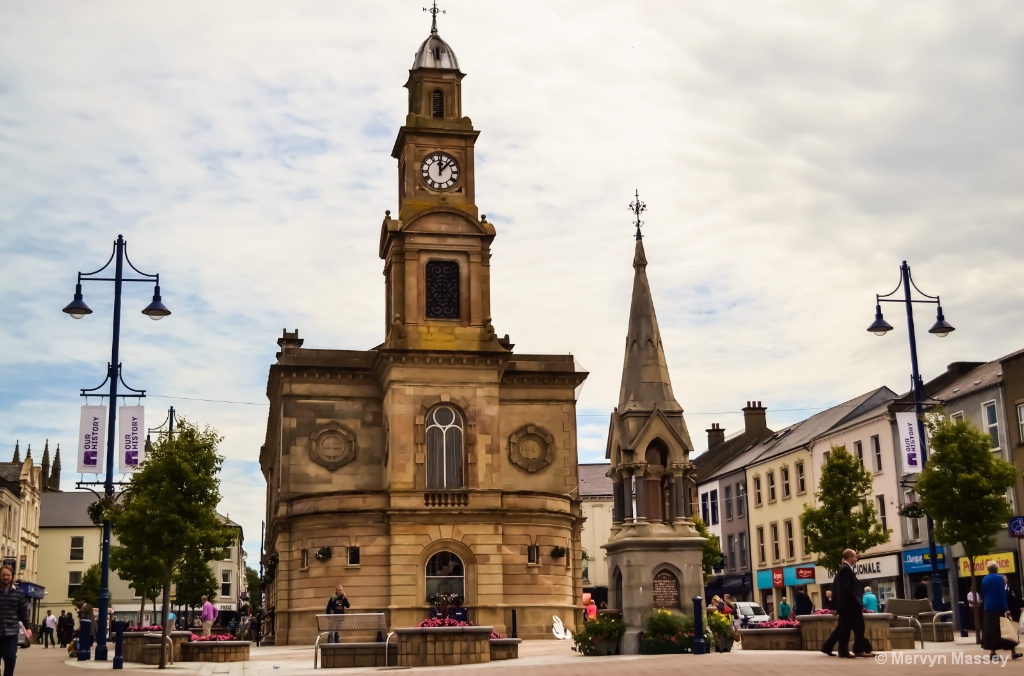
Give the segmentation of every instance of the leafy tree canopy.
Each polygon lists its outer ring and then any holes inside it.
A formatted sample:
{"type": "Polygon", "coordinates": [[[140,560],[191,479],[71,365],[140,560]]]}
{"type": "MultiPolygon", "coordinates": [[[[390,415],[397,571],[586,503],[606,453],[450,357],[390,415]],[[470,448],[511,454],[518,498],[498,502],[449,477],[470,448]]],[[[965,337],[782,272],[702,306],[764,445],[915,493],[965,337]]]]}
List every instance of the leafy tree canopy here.
{"type": "Polygon", "coordinates": [[[93,564],[83,574],[80,589],[76,597],[86,599],[89,603],[95,607],[99,602],[99,592],[101,584],[101,568],[99,564],[93,564]]]}
{"type": "Polygon", "coordinates": [[[711,533],[701,518],[694,516],[693,520],[695,528],[700,536],[704,538],[703,549],[702,567],[705,585],[710,580],[713,575],[714,567],[722,563],[724,559],[718,536],[711,533]]]}
{"type": "Polygon", "coordinates": [[[216,596],[218,582],[209,564],[205,561],[194,558],[189,558],[181,566],[175,575],[177,603],[189,607],[197,607],[201,605],[201,598],[204,594],[213,600],[216,596]]]}
{"type": "MultiPolygon", "coordinates": [[[[123,504],[110,515],[119,544],[115,548],[124,562],[134,562],[150,558],[159,569],[163,584],[162,612],[165,618],[170,609],[169,593],[173,576],[189,558],[204,561],[223,559],[238,533],[223,523],[215,511],[220,499],[218,475],[224,459],[216,453],[221,437],[211,428],[202,429],[186,420],[181,420],[175,435],[163,438],[151,447],[144,461],[125,490],[123,504]]],[[[160,668],[166,668],[166,656],[162,654],[160,668]]]]}
{"type": "Polygon", "coordinates": [[[872,475],[861,465],[861,461],[846,451],[845,447],[832,446],[828,461],[823,465],[818,490],[815,495],[819,506],[805,505],[801,521],[811,551],[818,553],[817,564],[832,570],[838,570],[842,562],[842,552],[848,548],[861,552],[887,541],[891,531],[882,527],[874,504],[872,475]]]}
{"type": "Polygon", "coordinates": [[[947,545],[962,544],[965,554],[973,559],[989,552],[995,543],[995,535],[1012,515],[1005,493],[1016,483],[1014,466],[992,453],[990,436],[965,421],[952,421],[944,416],[930,416],[927,423],[931,436],[929,443],[930,453],[925,466],[917,479],[916,489],[922,509],[934,520],[933,534],[936,542],[947,545]]]}
{"type": "Polygon", "coordinates": [[[258,571],[251,567],[246,567],[245,572],[249,597],[249,604],[254,615],[262,609],[262,584],[258,571]]]}

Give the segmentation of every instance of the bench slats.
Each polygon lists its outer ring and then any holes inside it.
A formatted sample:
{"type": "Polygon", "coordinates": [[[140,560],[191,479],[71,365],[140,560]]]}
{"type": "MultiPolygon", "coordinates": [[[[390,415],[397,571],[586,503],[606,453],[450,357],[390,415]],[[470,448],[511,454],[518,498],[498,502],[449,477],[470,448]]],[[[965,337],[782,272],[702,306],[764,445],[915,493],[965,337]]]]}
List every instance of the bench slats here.
{"type": "Polygon", "coordinates": [[[387,629],[384,613],[347,613],[343,614],[316,614],[318,632],[338,632],[364,630],[372,630],[383,631],[387,629]]]}

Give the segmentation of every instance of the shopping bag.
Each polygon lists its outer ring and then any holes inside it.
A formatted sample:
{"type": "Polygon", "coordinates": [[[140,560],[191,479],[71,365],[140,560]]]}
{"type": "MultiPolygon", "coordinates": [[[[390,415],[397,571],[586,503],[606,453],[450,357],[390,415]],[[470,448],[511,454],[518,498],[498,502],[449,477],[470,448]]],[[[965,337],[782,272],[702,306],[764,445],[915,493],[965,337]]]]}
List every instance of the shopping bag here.
{"type": "Polygon", "coordinates": [[[1004,616],[1000,618],[1000,634],[1001,638],[1014,644],[1015,645],[1019,644],[1019,637],[1017,629],[1009,618],[1004,616]]]}

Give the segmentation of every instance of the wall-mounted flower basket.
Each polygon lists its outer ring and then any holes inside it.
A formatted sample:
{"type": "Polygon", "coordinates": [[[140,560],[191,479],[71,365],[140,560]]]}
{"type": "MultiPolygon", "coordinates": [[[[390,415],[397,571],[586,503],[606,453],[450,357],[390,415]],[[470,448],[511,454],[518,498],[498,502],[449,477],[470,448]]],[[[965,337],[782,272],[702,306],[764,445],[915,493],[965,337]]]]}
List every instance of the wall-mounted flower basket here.
{"type": "Polygon", "coordinates": [[[902,517],[910,519],[917,519],[925,517],[926,515],[918,502],[909,502],[900,506],[897,513],[902,517]]]}
{"type": "Polygon", "coordinates": [[[327,546],[321,546],[317,551],[315,556],[317,560],[322,561],[326,561],[331,559],[332,555],[332,551],[331,547],[327,546]]]}
{"type": "Polygon", "coordinates": [[[551,550],[551,557],[557,559],[563,558],[566,554],[566,547],[556,546],[551,550]]]}

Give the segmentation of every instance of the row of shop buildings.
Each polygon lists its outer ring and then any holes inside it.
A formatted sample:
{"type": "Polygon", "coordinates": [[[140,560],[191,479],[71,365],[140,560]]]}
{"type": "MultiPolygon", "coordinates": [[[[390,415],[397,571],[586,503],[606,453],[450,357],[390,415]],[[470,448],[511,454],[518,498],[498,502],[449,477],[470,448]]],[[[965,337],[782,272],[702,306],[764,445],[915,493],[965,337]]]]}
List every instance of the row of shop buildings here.
{"type": "MultiPolygon", "coordinates": [[[[889,598],[909,598],[922,577],[932,571],[925,519],[909,519],[897,514],[901,505],[915,500],[912,475],[906,475],[901,464],[895,414],[910,409],[908,401],[884,386],[779,430],[768,428],[765,407],[755,400],[744,406],[744,429],[726,438],[725,430],[714,424],[708,431],[708,451],[694,458],[697,470],[693,509],[719,538],[725,559],[706,589],[706,595],[730,593],[735,599],[757,601],[772,613],[786,596],[791,603],[797,587],[804,585],[818,609],[835,573],[815,565],[818,553],[810,551],[799,520],[805,504],[814,504],[821,470],[833,447],[846,447],[873,476],[873,500],[880,522],[892,532],[887,542],[861,553],[857,576],[874,590],[882,603],[889,598]]],[[[925,385],[925,391],[941,404],[946,415],[967,420],[992,436],[992,452],[1024,469],[1024,350],[987,363],[961,362],[951,364],[945,373],[925,385]]],[[[959,546],[938,548],[938,564],[945,602],[965,600],[970,580],[970,565],[959,546]]],[[[994,559],[1019,593],[1021,589],[1021,541],[1004,530],[985,560],[994,559]]],[[[1006,496],[1015,514],[1019,514],[1024,485],[1018,471],[1018,485],[1006,496]]]]}

